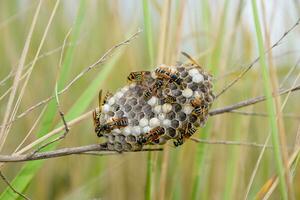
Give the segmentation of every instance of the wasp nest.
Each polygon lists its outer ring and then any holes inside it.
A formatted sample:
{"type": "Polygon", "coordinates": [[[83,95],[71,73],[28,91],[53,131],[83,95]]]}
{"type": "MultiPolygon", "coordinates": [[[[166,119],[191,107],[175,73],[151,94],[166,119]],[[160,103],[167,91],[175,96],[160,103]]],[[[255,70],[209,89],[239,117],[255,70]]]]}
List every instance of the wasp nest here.
{"type": "Polygon", "coordinates": [[[194,64],[178,64],[174,66],[161,65],[151,72],[147,71],[132,72],[128,77],[129,84],[120,89],[114,94],[107,93],[102,101],[101,99],[102,93],[100,90],[99,100],[100,104],[98,109],[95,110],[94,115],[95,131],[99,137],[103,137],[107,138],[107,146],[109,150],[124,151],[134,151],[141,150],[144,145],[153,144],[163,144],[170,140],[174,140],[174,145],[177,146],[183,144],[185,139],[190,137],[196,132],[197,128],[204,126],[208,116],[208,111],[215,97],[212,91],[212,77],[200,67],[194,64]]]}

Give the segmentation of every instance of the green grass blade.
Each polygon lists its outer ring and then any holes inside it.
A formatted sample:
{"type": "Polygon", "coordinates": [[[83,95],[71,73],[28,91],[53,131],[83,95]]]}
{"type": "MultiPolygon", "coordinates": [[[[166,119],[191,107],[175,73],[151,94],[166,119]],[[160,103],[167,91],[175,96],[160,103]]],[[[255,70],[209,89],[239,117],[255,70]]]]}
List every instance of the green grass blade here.
{"type": "Polygon", "coordinates": [[[271,84],[269,73],[266,62],[264,46],[262,33],[259,20],[257,7],[256,2],[255,0],[252,0],[252,7],[253,17],[255,25],[260,60],[259,60],[262,72],[264,89],[265,96],[267,97],[266,103],[267,105],[267,109],[269,116],[269,121],[271,128],[272,134],[272,141],[274,148],[274,154],[276,162],[277,173],[279,174],[280,188],[281,197],[284,199],[288,199],[287,191],[284,174],[284,170],[283,163],[280,150],[279,134],[278,133],[276,118],[275,104],[272,97],[271,84]]]}
{"type": "MultiPolygon", "coordinates": [[[[147,46],[150,63],[150,66],[152,66],[154,61],[154,50],[153,46],[152,27],[151,14],[149,8],[149,4],[148,0],[143,0],[143,8],[144,22],[144,26],[146,34],[147,46]]],[[[145,195],[145,199],[149,200],[153,199],[153,154],[152,152],[148,152],[147,161],[147,165],[146,184],[145,195]]]]}

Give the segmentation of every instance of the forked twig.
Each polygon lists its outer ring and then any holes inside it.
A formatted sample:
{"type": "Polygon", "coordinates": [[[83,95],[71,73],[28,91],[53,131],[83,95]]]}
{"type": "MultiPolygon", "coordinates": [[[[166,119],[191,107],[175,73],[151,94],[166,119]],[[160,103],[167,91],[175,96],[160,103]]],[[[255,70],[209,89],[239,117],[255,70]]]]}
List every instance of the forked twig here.
{"type": "Polygon", "coordinates": [[[8,180],[4,175],[0,169],[0,176],[2,179],[13,192],[17,194],[24,199],[29,200],[31,200],[23,194],[19,192],[12,186],[8,180]]]}
{"type": "Polygon", "coordinates": [[[64,52],[64,48],[66,44],[66,42],[70,34],[71,34],[72,28],[71,28],[66,35],[63,43],[63,47],[61,53],[60,59],[59,61],[58,68],[56,76],[55,91],[55,96],[57,107],[57,109],[59,113],[62,120],[63,124],[65,128],[65,132],[60,136],[53,140],[48,142],[45,144],[41,146],[36,150],[32,153],[34,154],[40,151],[44,148],[56,142],[65,138],[69,131],[70,130],[65,119],[65,117],[63,112],[61,109],[58,94],[58,83],[60,71],[62,64],[63,56],[64,52]]]}
{"type": "MultiPolygon", "coordinates": [[[[223,94],[238,81],[256,64],[259,61],[260,57],[258,57],[250,63],[238,76],[221,90],[216,96],[216,98],[223,94]]],[[[298,26],[300,22],[300,18],[298,18],[298,19],[294,25],[285,32],[284,33],[279,39],[276,43],[273,44],[270,48],[265,51],[265,55],[266,54],[271,51],[274,47],[278,46],[283,39],[294,29],[298,26]]]]}

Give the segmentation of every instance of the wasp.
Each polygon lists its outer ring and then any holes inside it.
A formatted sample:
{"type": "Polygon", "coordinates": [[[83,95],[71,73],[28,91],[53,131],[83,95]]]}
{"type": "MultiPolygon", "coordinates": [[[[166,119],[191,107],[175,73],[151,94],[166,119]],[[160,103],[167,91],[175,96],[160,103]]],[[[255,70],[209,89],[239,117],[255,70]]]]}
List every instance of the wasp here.
{"type": "Polygon", "coordinates": [[[192,123],[188,123],[186,129],[186,131],[184,135],[185,138],[190,138],[197,130],[193,125],[192,123]]]}
{"type": "Polygon", "coordinates": [[[174,146],[177,147],[183,144],[184,143],[184,139],[181,135],[178,139],[177,138],[175,142],[174,140],[174,146]]]}
{"type": "Polygon", "coordinates": [[[130,82],[142,82],[144,81],[147,74],[151,74],[150,73],[149,71],[138,71],[136,72],[132,72],[128,75],[127,80],[130,82]]]}
{"type": "Polygon", "coordinates": [[[145,101],[149,100],[152,96],[154,92],[152,87],[151,87],[147,89],[146,89],[143,94],[145,101]]]}
{"type": "Polygon", "coordinates": [[[183,51],[180,53],[190,60],[193,65],[195,65],[202,70],[202,67],[198,64],[196,60],[189,55],[189,54],[183,51]]]}
{"type": "Polygon", "coordinates": [[[202,98],[198,97],[194,97],[196,98],[193,98],[190,100],[190,104],[195,108],[200,107],[203,102],[202,98]]]}
{"type": "Polygon", "coordinates": [[[124,117],[120,117],[122,118],[113,118],[111,122],[106,123],[97,127],[96,128],[96,132],[99,137],[101,137],[103,132],[108,133],[114,129],[117,128],[123,128],[127,126],[128,126],[128,118],[124,117]]]}
{"type": "Polygon", "coordinates": [[[146,144],[157,141],[161,135],[163,135],[165,133],[165,129],[164,128],[159,126],[159,127],[154,128],[152,129],[147,133],[139,138],[138,141],[141,144],[146,144]]]}
{"type": "Polygon", "coordinates": [[[168,95],[163,99],[164,103],[167,103],[171,104],[176,102],[176,98],[174,96],[168,95]]]}
{"type": "MultiPolygon", "coordinates": [[[[105,95],[101,104],[101,106],[102,106],[107,103],[108,99],[113,96],[113,93],[112,93],[108,91],[107,91],[105,95]]],[[[99,100],[99,104],[100,106],[100,102],[99,100]]]]}
{"type": "Polygon", "coordinates": [[[98,105],[99,107],[94,110],[93,113],[93,119],[95,128],[97,128],[100,124],[101,107],[102,103],[102,90],[100,90],[98,95],[98,99],[99,103],[98,105]]]}
{"type": "Polygon", "coordinates": [[[202,115],[202,108],[201,107],[197,107],[193,109],[195,110],[192,111],[192,114],[198,117],[202,115]]]}
{"type": "Polygon", "coordinates": [[[172,72],[172,70],[166,67],[162,67],[162,66],[158,68],[155,71],[156,75],[160,78],[167,79],[170,81],[168,82],[174,82],[178,85],[181,85],[183,81],[175,72],[172,72]]]}
{"type": "Polygon", "coordinates": [[[164,83],[162,79],[156,79],[155,83],[150,87],[145,90],[143,94],[145,100],[149,100],[154,94],[155,97],[157,93],[157,89],[158,90],[162,87],[164,83]]]}
{"type": "Polygon", "coordinates": [[[102,98],[102,90],[100,90],[98,96],[98,108],[94,110],[93,114],[93,118],[95,130],[100,126],[100,118],[102,111],[102,106],[107,103],[107,101],[113,94],[108,91],[105,95],[103,99],[102,98]]]}
{"type": "Polygon", "coordinates": [[[175,147],[182,145],[184,143],[185,139],[190,138],[197,130],[193,125],[193,124],[189,122],[190,123],[188,123],[183,126],[184,128],[183,132],[179,135],[179,138],[174,141],[174,143],[175,147]]]}

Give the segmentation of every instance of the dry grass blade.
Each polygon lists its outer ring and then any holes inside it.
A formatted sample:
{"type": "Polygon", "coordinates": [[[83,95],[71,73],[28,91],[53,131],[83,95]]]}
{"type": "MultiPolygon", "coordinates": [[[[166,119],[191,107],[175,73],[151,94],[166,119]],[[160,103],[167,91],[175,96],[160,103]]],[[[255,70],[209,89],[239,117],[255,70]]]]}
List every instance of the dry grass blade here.
{"type": "MultiPolygon", "coordinates": [[[[259,166],[260,164],[265,151],[265,148],[263,148],[255,165],[255,167],[252,174],[248,185],[246,194],[245,199],[247,199],[250,192],[250,190],[254,180],[256,174],[259,166]]],[[[287,95],[284,102],[283,103],[281,107],[281,110],[283,110],[292,91],[288,91],[286,90],[287,95]]],[[[299,73],[295,80],[293,84],[293,86],[295,86],[297,82],[300,77],[300,73],[299,73]]],[[[265,145],[267,145],[269,141],[271,134],[272,133],[269,133],[267,139],[266,137],[265,145]]],[[[267,181],[269,182],[265,184],[265,186],[271,184],[269,183],[273,183],[273,181],[267,181]]],[[[267,188],[265,187],[260,190],[264,190],[267,188]]],[[[284,84],[282,83],[281,82],[280,87],[284,84]]],[[[268,188],[270,189],[270,187],[267,187],[268,188]]]]}
{"type": "Polygon", "coordinates": [[[48,142],[45,144],[41,146],[36,150],[32,153],[34,154],[40,151],[44,148],[51,144],[56,142],[65,138],[69,131],[70,130],[68,126],[63,112],[61,109],[61,108],[58,95],[58,82],[60,74],[60,70],[62,65],[64,50],[64,48],[66,44],[66,42],[70,35],[72,30],[72,28],[71,28],[66,35],[64,40],[62,49],[60,58],[57,72],[56,76],[55,91],[55,96],[57,107],[57,109],[60,115],[62,121],[65,128],[65,132],[60,136],[53,140],[48,142]]]}
{"type": "MultiPolygon", "coordinates": [[[[37,21],[41,6],[43,1],[40,0],[35,13],[33,19],[24,47],[16,72],[16,74],[13,83],[13,87],[9,98],[4,117],[2,124],[6,124],[9,119],[13,104],[16,94],[19,83],[19,78],[20,80],[22,70],[24,66],[26,58],[29,48],[34,29],[37,21]]],[[[0,130],[0,151],[1,151],[5,142],[7,135],[6,126],[2,126],[0,130]]]]}
{"type": "MultiPolygon", "coordinates": [[[[23,84],[22,85],[22,89],[21,87],[20,93],[13,110],[11,115],[9,121],[13,121],[19,107],[27,86],[29,80],[38,58],[41,50],[43,46],[47,35],[51,24],[56,13],[60,0],[57,0],[51,13],[51,15],[48,22],[44,32],[40,43],[38,49],[36,53],[32,64],[28,71],[28,73],[23,84]]],[[[6,127],[5,126],[6,130],[5,135],[7,136],[9,132],[11,124],[6,127]]],[[[25,59],[23,64],[24,66],[25,61],[25,59]]]]}
{"type": "MultiPolygon", "coordinates": [[[[269,198],[270,197],[272,193],[275,189],[279,182],[278,176],[272,176],[262,187],[261,189],[257,194],[255,198],[256,199],[263,199],[265,200],[269,198]]],[[[300,151],[300,146],[298,146],[294,151],[292,155],[290,156],[288,164],[288,170],[292,170],[291,169],[293,166],[299,155],[300,151]]]]}
{"type": "MultiPolygon", "coordinates": [[[[45,141],[49,138],[55,135],[64,130],[65,130],[65,126],[64,125],[55,129],[41,137],[36,140],[30,144],[26,146],[17,152],[16,151],[16,155],[19,155],[31,149],[35,146],[39,144],[40,144],[45,141]]],[[[76,124],[87,118],[92,116],[93,109],[92,111],[87,112],[84,114],[80,116],[75,119],[68,122],[68,127],[71,127],[76,124]]]]}
{"type": "Polygon", "coordinates": [[[35,121],[31,128],[28,132],[24,138],[15,150],[14,153],[15,153],[23,146],[25,142],[34,130],[40,121],[42,117],[45,112],[46,108],[46,106],[44,106],[44,107],[40,113],[38,117],[35,121]]]}

